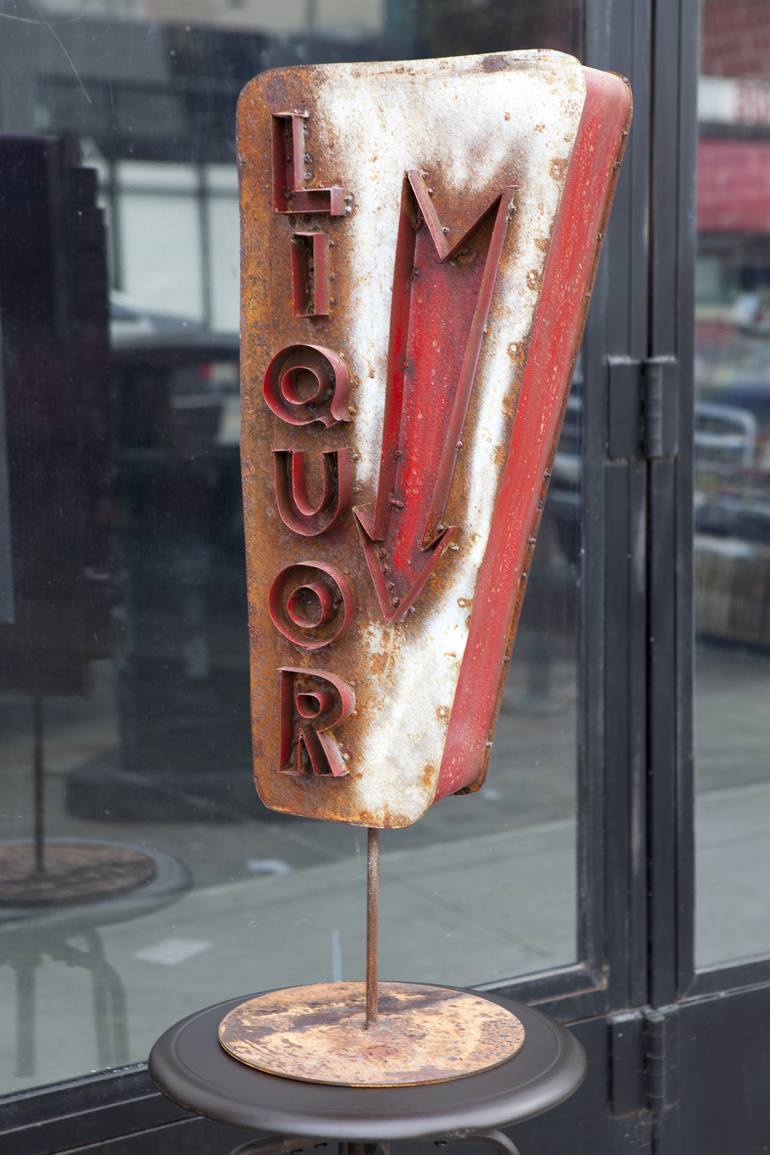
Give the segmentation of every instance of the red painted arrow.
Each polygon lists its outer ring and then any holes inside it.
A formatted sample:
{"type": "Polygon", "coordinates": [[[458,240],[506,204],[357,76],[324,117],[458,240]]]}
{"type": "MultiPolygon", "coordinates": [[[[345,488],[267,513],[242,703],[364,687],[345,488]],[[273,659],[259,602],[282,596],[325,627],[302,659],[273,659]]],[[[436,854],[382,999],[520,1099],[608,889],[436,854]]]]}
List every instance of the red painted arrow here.
{"type": "Polygon", "coordinates": [[[404,182],[397,240],[390,327],[385,410],[378,488],[374,505],[354,508],[368,567],[386,621],[400,621],[411,608],[460,529],[443,522],[451,488],[513,200],[513,189],[506,186],[458,240],[440,221],[421,173],[410,169],[404,182]]]}

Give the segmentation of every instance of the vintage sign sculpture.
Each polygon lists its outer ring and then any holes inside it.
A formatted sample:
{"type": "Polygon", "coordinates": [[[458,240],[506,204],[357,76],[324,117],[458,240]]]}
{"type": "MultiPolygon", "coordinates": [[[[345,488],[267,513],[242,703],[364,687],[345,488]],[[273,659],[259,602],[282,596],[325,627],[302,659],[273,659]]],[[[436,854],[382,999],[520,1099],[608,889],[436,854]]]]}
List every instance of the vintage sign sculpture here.
{"type": "Polygon", "coordinates": [[[249,83],[241,98],[237,125],[242,211],[242,448],[250,623],[254,774],[264,804],[291,814],[361,825],[370,828],[367,1018],[356,983],[274,993],[232,1011],[219,1033],[224,1046],[244,1062],[296,1077],[351,1083],[417,1082],[448,1078],[501,1061],[522,1045],[522,1030],[509,1012],[473,995],[389,983],[376,989],[376,830],[410,825],[447,794],[479,789],[484,779],[500,698],[606,221],[631,115],[627,82],[554,52],[523,52],[414,62],[317,66],[272,71],[249,83]],[[423,1056],[409,1051],[421,1029],[428,1034],[423,1056]]]}

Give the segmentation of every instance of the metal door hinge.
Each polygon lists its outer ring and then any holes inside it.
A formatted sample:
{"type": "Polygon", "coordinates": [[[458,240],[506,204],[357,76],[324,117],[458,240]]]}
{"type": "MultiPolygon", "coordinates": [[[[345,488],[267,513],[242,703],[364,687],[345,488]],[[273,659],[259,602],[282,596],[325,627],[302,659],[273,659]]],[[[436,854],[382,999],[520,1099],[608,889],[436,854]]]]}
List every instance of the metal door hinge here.
{"type": "Polygon", "coordinates": [[[657,357],[644,360],[611,356],[608,360],[608,455],[611,459],[626,458],[653,459],[674,456],[678,450],[678,361],[672,357],[657,357]]]}
{"type": "Polygon", "coordinates": [[[646,1008],[644,1013],[646,1042],[645,1057],[647,1106],[652,1113],[660,1114],[676,1105],[679,1095],[677,1075],[679,1064],[679,1020],[676,1006],[658,1009],[646,1008]]]}
{"type": "Polygon", "coordinates": [[[609,1018],[609,1082],[611,1110],[614,1115],[624,1115],[644,1111],[659,1115],[676,1104],[678,1097],[676,1074],[678,1067],[678,1021],[675,1008],[660,1009],[642,1008],[617,1014],[609,1018]]]}

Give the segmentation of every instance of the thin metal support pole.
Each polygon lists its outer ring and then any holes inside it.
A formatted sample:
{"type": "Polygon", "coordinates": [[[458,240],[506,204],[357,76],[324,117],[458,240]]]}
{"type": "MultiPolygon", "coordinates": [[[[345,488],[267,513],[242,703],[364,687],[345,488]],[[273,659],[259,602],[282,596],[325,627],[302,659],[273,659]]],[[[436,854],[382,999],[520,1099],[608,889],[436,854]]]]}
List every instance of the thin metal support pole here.
{"type": "Polygon", "coordinates": [[[33,762],[34,784],[34,833],[35,871],[42,873],[45,869],[45,777],[43,699],[41,695],[34,695],[33,700],[33,762]]]}
{"type": "Polygon", "coordinates": [[[367,828],[367,921],[366,944],[366,1014],[365,1027],[368,1029],[376,1025],[378,1013],[378,934],[379,912],[379,829],[367,828]]]}

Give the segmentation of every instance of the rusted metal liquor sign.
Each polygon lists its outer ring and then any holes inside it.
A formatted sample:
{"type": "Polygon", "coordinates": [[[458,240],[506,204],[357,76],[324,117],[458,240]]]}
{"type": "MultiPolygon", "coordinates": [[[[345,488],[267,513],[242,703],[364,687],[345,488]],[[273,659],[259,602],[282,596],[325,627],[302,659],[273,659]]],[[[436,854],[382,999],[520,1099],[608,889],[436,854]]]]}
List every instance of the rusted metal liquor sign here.
{"type": "Polygon", "coordinates": [[[253,694],[254,768],[259,794],[268,806],[295,814],[378,827],[407,826],[444,795],[481,785],[491,745],[503,673],[522,599],[609,203],[629,118],[629,88],[619,77],[582,68],[574,59],[549,51],[401,63],[322,66],[274,71],[252,81],[240,99],[238,139],[243,219],[243,458],[253,694]]]}
{"type": "Polygon", "coordinates": [[[239,104],[238,137],[242,215],[242,449],[250,622],[254,772],[261,800],[283,812],[377,828],[408,826],[445,795],[477,789],[484,779],[500,698],[609,207],[630,119],[630,91],[621,77],[589,70],[562,54],[539,51],[413,62],[317,66],[271,71],[248,84],[239,104]]]}

